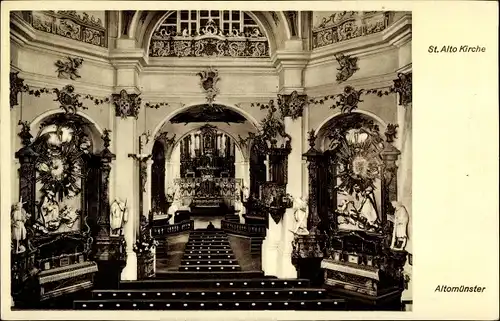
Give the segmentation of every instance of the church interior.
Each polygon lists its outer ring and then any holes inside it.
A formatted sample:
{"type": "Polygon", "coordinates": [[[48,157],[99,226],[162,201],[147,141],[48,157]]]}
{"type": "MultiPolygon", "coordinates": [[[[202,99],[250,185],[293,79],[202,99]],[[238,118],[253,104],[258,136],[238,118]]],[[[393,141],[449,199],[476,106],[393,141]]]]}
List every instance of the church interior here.
{"type": "Polygon", "coordinates": [[[122,11],[14,11],[10,12],[11,218],[11,309],[130,310],[412,310],[412,61],[411,57],[412,17],[409,11],[346,11],[128,10],[122,11]]]}

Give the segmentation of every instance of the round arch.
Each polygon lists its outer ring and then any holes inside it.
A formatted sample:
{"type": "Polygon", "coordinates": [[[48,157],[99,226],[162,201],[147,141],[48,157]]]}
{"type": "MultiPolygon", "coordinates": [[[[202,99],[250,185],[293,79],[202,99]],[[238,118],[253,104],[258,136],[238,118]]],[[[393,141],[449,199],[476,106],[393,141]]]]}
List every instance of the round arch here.
{"type": "MultiPolygon", "coordinates": [[[[156,126],[153,130],[151,136],[155,137],[164,125],[171,119],[175,116],[185,111],[194,106],[206,104],[206,101],[196,101],[198,102],[193,102],[175,110],[170,113],[163,118],[156,126]]],[[[233,104],[230,104],[226,102],[216,102],[219,104],[240,114],[248,120],[256,130],[259,128],[259,122],[252,116],[247,112],[233,104]]],[[[146,153],[151,153],[154,141],[149,143],[145,147],[146,153]]]]}
{"type": "MultiPolygon", "coordinates": [[[[342,112],[338,111],[325,119],[318,127],[315,131],[315,136],[321,139],[319,143],[320,148],[324,150],[324,143],[325,137],[321,137],[319,136],[326,125],[332,120],[340,116],[344,115],[342,112]]],[[[357,113],[365,115],[371,118],[376,121],[384,128],[387,126],[387,123],[381,118],[375,114],[368,111],[358,109],[354,111],[351,112],[353,113],[357,113]]]]}

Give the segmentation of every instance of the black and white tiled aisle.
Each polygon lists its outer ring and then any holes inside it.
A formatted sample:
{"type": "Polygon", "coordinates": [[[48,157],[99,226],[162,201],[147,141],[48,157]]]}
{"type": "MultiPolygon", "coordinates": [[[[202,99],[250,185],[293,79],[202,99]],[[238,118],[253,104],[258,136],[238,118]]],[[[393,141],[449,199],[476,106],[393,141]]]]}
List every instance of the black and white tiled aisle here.
{"type": "Polygon", "coordinates": [[[309,280],[301,279],[279,279],[271,277],[265,277],[262,271],[242,271],[232,251],[226,234],[220,230],[192,230],[179,271],[159,273],[155,279],[136,281],[121,281],[119,290],[94,290],[91,300],[74,301],[74,309],[85,310],[345,310],[345,303],[343,299],[329,297],[324,289],[310,286],[309,280]]]}

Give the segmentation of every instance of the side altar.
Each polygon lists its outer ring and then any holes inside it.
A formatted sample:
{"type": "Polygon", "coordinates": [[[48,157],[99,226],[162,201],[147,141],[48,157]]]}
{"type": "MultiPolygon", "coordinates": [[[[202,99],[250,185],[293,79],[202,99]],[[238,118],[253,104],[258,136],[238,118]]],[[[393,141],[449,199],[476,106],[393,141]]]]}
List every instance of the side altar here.
{"type": "Polygon", "coordinates": [[[378,126],[369,118],[360,114],[344,114],[333,121],[329,130],[322,134],[328,149],[322,152],[315,148],[316,136],[312,130],[310,134],[310,148],[303,156],[308,161],[309,183],[307,230],[303,233],[297,233],[293,242],[294,250],[292,257],[300,275],[322,283],[333,293],[347,299],[349,309],[364,310],[401,310],[401,296],[407,281],[402,270],[408,257],[405,248],[408,237],[407,229],[409,217],[405,208],[397,199],[397,169],[396,162],[400,153],[393,145],[394,128],[388,127],[386,131],[387,141],[381,139],[378,126]]]}

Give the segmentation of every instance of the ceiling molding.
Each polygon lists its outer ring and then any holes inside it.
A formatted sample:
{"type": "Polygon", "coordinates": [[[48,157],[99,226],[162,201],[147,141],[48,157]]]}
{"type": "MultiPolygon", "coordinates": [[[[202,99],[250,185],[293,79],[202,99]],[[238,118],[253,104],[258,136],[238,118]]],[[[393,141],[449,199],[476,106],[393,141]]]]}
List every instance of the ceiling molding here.
{"type": "Polygon", "coordinates": [[[335,60],[334,54],[342,53],[348,56],[364,57],[377,54],[383,53],[389,50],[393,50],[398,48],[403,44],[411,40],[411,15],[407,14],[392,24],[384,31],[367,36],[359,37],[315,49],[311,53],[311,58],[309,62],[309,66],[317,66],[335,60]]]}

